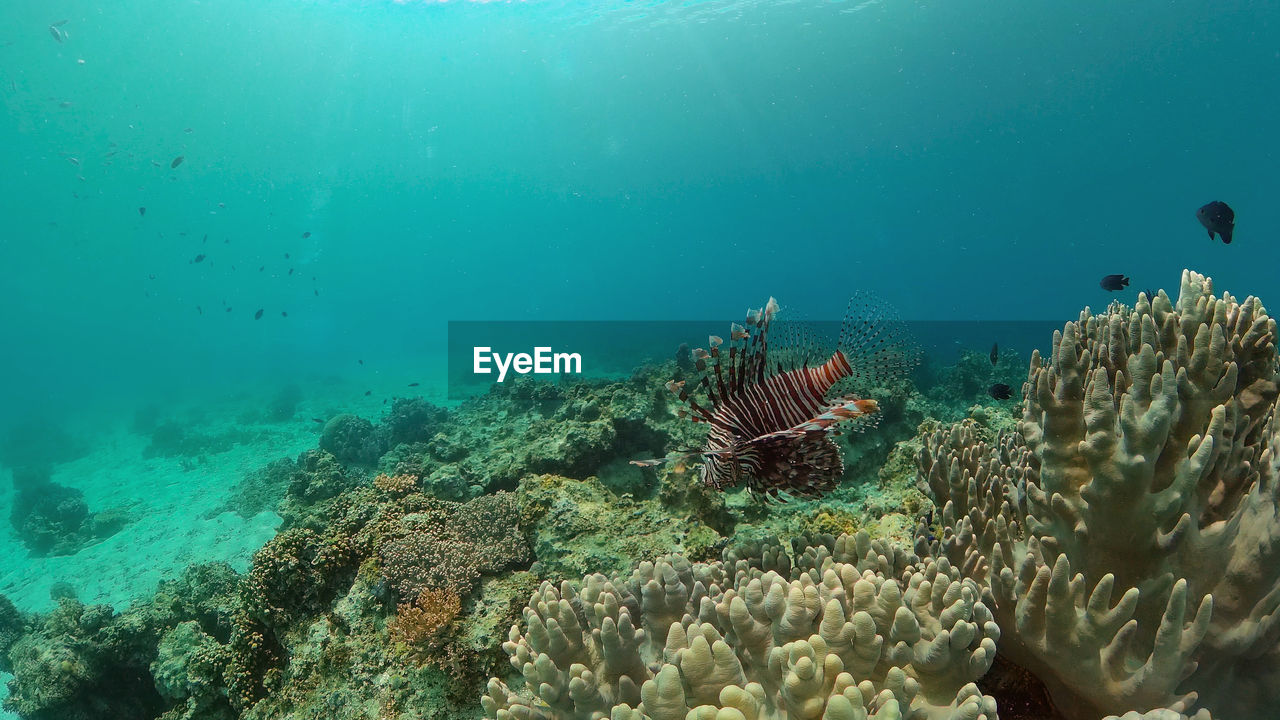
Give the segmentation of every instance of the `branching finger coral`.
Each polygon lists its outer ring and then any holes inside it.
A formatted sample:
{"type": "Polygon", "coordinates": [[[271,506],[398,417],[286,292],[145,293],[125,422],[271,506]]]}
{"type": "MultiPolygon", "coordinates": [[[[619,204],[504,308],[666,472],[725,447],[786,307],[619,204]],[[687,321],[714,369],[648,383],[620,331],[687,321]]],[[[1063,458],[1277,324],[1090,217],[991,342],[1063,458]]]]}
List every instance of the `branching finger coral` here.
{"type": "Polygon", "coordinates": [[[1257,300],[1213,296],[1211,280],[1187,271],[1176,307],[1163,292],[1131,309],[1115,304],[1096,317],[1087,310],[1054,335],[1051,357],[1033,356],[1025,390],[1027,406],[1017,432],[983,444],[965,423],[932,434],[920,456],[920,472],[942,509],[942,537],[916,549],[948,558],[983,587],[983,596],[1005,633],[1001,654],[1043,678],[1058,706],[1072,718],[1096,718],[1110,712],[1206,707],[1223,717],[1250,716],[1280,700],[1280,544],[1277,390],[1276,324],[1257,300]]]}
{"type": "Polygon", "coordinates": [[[751,557],[726,556],[725,562],[691,564],[680,555],[641,564],[627,580],[589,574],[580,585],[543,583],[524,611],[524,627],[513,627],[505,648],[525,687],[514,691],[494,677],[481,703],[495,720],[585,720],[606,716],[622,718],[753,720],[759,718],[885,718],[995,720],[995,703],[973,684],[992,664],[999,632],[975,582],[963,579],[947,559],[923,561],[860,535],[804,550],[793,563],[775,548],[751,557]]]}

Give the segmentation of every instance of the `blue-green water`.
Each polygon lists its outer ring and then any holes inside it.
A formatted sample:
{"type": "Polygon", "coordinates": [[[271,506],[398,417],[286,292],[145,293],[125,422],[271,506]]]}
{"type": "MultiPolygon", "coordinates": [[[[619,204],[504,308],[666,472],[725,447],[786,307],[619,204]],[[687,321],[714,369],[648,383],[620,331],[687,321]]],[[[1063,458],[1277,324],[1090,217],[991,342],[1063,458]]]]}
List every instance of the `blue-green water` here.
{"type": "Polygon", "coordinates": [[[1280,209],[1272,200],[1278,144],[1274,127],[1280,88],[1280,8],[1257,2],[888,2],[516,3],[236,2],[8,3],[0,12],[0,161],[5,170],[0,247],[2,409],[11,420],[34,408],[110,408],[122,398],[273,382],[281,376],[362,372],[356,358],[409,369],[442,343],[449,319],[614,319],[733,318],[771,294],[823,317],[835,316],[852,289],[874,289],[915,319],[1059,318],[1108,300],[1097,279],[1114,271],[1132,276],[1132,288],[1173,286],[1184,265],[1265,297],[1274,286],[1280,209]],[[1237,240],[1229,247],[1205,238],[1193,211],[1209,199],[1226,199],[1238,212],[1237,240]],[[65,43],[55,42],[46,26],[62,19],[65,43]]]}
{"type": "MultiPolygon", "coordinates": [[[[837,319],[850,293],[866,289],[890,302],[905,319],[934,322],[935,372],[963,345],[985,354],[993,337],[1027,355],[1013,328],[1051,325],[1150,287],[1175,290],[1184,266],[1213,276],[1219,289],[1280,299],[1280,204],[1275,201],[1280,145],[1280,4],[1254,1],[977,0],[397,3],[367,1],[10,0],[0,6],[0,523],[10,518],[14,466],[54,463],[53,483],[82,493],[89,509],[127,512],[129,530],[63,556],[34,558],[6,525],[0,544],[0,590],[24,612],[49,610],[54,584],[71,581],[82,600],[124,607],[195,561],[227,560],[240,572],[281,522],[270,510],[240,517],[227,510],[228,487],[272,460],[314,449],[323,422],[345,411],[376,419],[401,394],[445,401],[445,364],[449,321],[734,321],[772,295],[811,318],[837,319]],[[1226,200],[1238,214],[1233,244],[1207,239],[1194,211],[1209,200],[1226,200]],[[166,422],[206,445],[185,457],[152,452],[166,422]],[[1109,294],[1097,282],[1112,272],[1132,277],[1129,289],[1109,294]],[[964,342],[948,347],[949,327],[963,321],[964,342]]],[[[630,360],[600,334],[582,331],[580,351],[608,357],[608,373],[625,377],[630,360]]],[[[990,381],[1017,382],[1004,365],[965,376],[978,398],[990,381]]]]}

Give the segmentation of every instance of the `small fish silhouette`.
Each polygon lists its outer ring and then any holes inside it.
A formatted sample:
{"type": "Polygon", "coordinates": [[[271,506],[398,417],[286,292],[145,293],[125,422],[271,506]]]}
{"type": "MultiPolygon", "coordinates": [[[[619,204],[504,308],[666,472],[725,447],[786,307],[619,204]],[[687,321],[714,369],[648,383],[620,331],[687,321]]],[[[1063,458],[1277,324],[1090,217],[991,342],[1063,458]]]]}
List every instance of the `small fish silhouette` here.
{"type": "Polygon", "coordinates": [[[1219,201],[1213,201],[1199,208],[1197,212],[1197,218],[1206,229],[1211,240],[1215,239],[1215,233],[1226,244],[1230,244],[1233,238],[1234,222],[1234,212],[1226,203],[1219,201]]]}
{"type": "Polygon", "coordinates": [[[364,394],[364,396],[371,396],[371,390],[366,390],[364,394]]]}
{"type": "Polygon", "coordinates": [[[417,382],[413,382],[408,384],[408,387],[417,387],[421,384],[417,382]]]}
{"type": "Polygon", "coordinates": [[[171,169],[175,168],[182,164],[185,158],[185,157],[180,155],[176,157],[172,160],[171,165],[170,164],[171,169]]]}
{"type": "Polygon", "coordinates": [[[146,207],[139,207],[138,210],[140,216],[145,216],[147,210],[146,207]]]}
{"type": "Polygon", "coordinates": [[[199,263],[206,259],[206,255],[202,254],[197,254],[192,262],[195,263],[199,263]]]}
{"type": "Polygon", "coordinates": [[[258,309],[255,314],[254,317],[255,320],[261,319],[263,315],[264,311],[263,309],[258,309]]]}
{"type": "Polygon", "coordinates": [[[1012,397],[1012,390],[1009,385],[1001,383],[995,383],[989,388],[988,392],[991,397],[997,400],[1004,400],[1012,397]]]}
{"type": "Polygon", "coordinates": [[[998,343],[993,343],[990,353],[990,361],[993,366],[998,363],[999,352],[998,347],[998,343]]]}
{"type": "Polygon", "coordinates": [[[308,238],[312,235],[310,231],[306,231],[304,232],[303,232],[301,237],[304,239],[308,238]]]}
{"type": "Polygon", "coordinates": [[[1130,279],[1122,274],[1111,274],[1103,277],[1099,283],[1101,288],[1108,291],[1117,291],[1121,290],[1129,285],[1130,279]]]}
{"type": "Polygon", "coordinates": [[[319,423],[323,424],[326,421],[320,418],[312,418],[312,422],[319,423]]]}

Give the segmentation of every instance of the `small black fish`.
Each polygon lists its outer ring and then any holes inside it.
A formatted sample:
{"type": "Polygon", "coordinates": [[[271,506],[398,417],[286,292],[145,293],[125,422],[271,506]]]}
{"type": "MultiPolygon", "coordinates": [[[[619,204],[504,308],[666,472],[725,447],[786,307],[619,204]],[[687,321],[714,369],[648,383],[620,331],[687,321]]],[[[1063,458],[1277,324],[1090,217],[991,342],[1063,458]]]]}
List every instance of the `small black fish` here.
{"type": "Polygon", "coordinates": [[[1108,291],[1119,291],[1128,286],[1130,281],[1129,277],[1118,274],[1111,274],[1103,277],[1099,283],[1101,288],[1108,291]]]}
{"type": "Polygon", "coordinates": [[[293,267],[288,270],[288,275],[292,275],[294,271],[293,267]]]}
{"type": "Polygon", "coordinates": [[[290,258],[290,254],[286,252],[285,254],[284,252],[284,257],[285,259],[289,259],[290,258]]]}
{"type": "Polygon", "coordinates": [[[52,36],[57,42],[61,43],[64,41],[63,37],[63,33],[59,30],[57,25],[50,25],[49,30],[52,36]]]}
{"type": "Polygon", "coordinates": [[[315,291],[314,289],[314,293],[318,298],[319,293],[317,288],[315,291]]]}
{"type": "Polygon", "coordinates": [[[312,422],[319,423],[323,424],[326,421],[320,418],[312,418],[312,422]]]}
{"type": "Polygon", "coordinates": [[[199,314],[202,315],[203,315],[203,311],[201,306],[198,305],[197,308],[199,314]]]}
{"type": "Polygon", "coordinates": [[[1197,216],[1200,222],[1206,229],[1211,240],[1215,239],[1215,233],[1219,236],[1225,244],[1231,244],[1234,227],[1234,212],[1226,203],[1219,201],[1213,201],[1198,209],[1197,216]]]}
{"type": "Polygon", "coordinates": [[[1012,390],[1009,385],[1001,383],[996,383],[989,388],[988,393],[991,397],[997,400],[1004,400],[1012,397],[1012,390]]]}
{"type": "Polygon", "coordinates": [[[226,313],[227,311],[228,313],[232,311],[232,307],[228,306],[226,309],[226,313]]]}
{"type": "Polygon", "coordinates": [[[364,364],[362,359],[359,359],[358,362],[361,366],[362,365],[364,364]]]}
{"type": "Polygon", "coordinates": [[[998,362],[999,353],[998,348],[998,343],[993,343],[990,353],[990,362],[994,367],[998,362]]]}
{"type": "Polygon", "coordinates": [[[207,256],[203,254],[199,254],[195,256],[192,262],[195,263],[199,263],[203,261],[207,256]]]}
{"type": "Polygon", "coordinates": [[[408,384],[408,387],[416,387],[420,385],[421,384],[417,382],[413,382],[408,384]]]}
{"type": "Polygon", "coordinates": [[[306,231],[304,232],[303,232],[301,237],[304,239],[309,238],[311,235],[310,231],[306,231]]]}
{"type": "Polygon", "coordinates": [[[185,157],[180,155],[176,157],[172,160],[171,165],[170,164],[171,169],[175,168],[182,164],[185,158],[185,157]]]}
{"type": "Polygon", "coordinates": [[[367,390],[364,394],[366,396],[371,396],[371,390],[367,390]]]}
{"type": "Polygon", "coordinates": [[[208,235],[206,234],[204,234],[202,238],[202,244],[207,242],[208,235]]]}
{"type": "Polygon", "coordinates": [[[254,317],[255,320],[261,319],[263,315],[264,311],[263,309],[258,309],[255,314],[254,317]]]}
{"type": "Polygon", "coordinates": [[[1149,302],[1153,302],[1157,295],[1157,291],[1152,289],[1145,289],[1143,292],[1146,296],[1149,302]]]}
{"type": "Polygon", "coordinates": [[[141,216],[145,216],[146,212],[146,207],[140,207],[139,206],[138,211],[141,216]]]}
{"type": "Polygon", "coordinates": [[[287,311],[282,311],[281,314],[282,317],[288,317],[288,315],[287,311]]]}

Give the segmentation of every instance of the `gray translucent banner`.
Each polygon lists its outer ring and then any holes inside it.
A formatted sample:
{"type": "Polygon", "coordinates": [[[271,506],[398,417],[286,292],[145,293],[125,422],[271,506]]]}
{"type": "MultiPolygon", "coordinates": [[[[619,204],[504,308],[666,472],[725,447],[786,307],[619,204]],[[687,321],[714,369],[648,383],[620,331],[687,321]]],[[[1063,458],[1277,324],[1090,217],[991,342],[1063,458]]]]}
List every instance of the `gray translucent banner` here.
{"type": "MultiPolygon", "coordinates": [[[[728,338],[729,322],[715,321],[454,321],[448,323],[447,371],[449,399],[461,400],[486,391],[494,384],[525,376],[546,382],[570,382],[577,379],[628,377],[637,367],[674,359],[682,344],[690,348],[706,347],[709,334],[728,338]]],[[[913,341],[923,350],[920,378],[925,382],[931,368],[953,364],[965,350],[987,355],[993,344],[999,344],[1001,356],[1028,362],[1032,348],[1047,350],[1054,330],[1063,327],[1060,321],[915,321],[905,323],[913,341]]],[[[839,334],[840,322],[805,322],[821,336],[834,340],[839,334]]]]}

